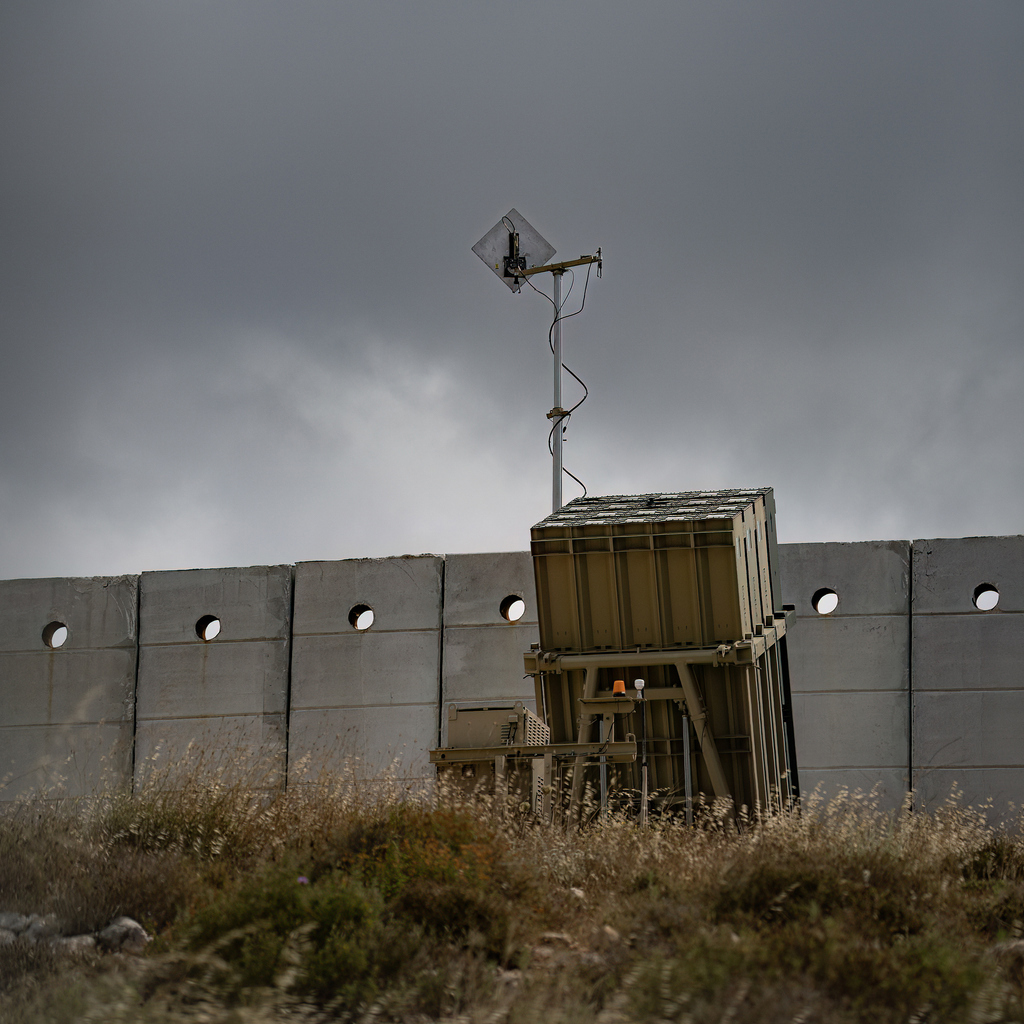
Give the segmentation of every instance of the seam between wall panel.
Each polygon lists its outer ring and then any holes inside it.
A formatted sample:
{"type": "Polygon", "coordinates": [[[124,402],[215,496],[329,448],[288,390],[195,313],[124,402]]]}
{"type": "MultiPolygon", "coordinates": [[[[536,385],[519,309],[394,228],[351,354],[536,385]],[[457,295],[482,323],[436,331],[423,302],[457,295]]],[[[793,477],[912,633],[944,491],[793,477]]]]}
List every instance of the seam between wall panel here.
{"type": "Polygon", "coordinates": [[[1019,693],[1024,692],[1024,686],[972,686],[970,687],[922,687],[915,690],[917,692],[935,694],[958,694],[967,696],[977,693],[1019,693]]]}
{"type": "Polygon", "coordinates": [[[845,694],[902,694],[906,691],[904,687],[875,688],[851,688],[808,690],[791,690],[793,696],[811,696],[845,694]]]}
{"type": "Polygon", "coordinates": [[[296,574],[294,564],[290,572],[290,592],[288,634],[288,657],[287,662],[283,745],[284,749],[284,773],[282,788],[287,791],[290,762],[290,741],[291,701],[294,643],[294,634],[293,630],[294,620],[296,574]]]}
{"type": "Polygon", "coordinates": [[[210,641],[203,641],[197,638],[183,641],[152,641],[140,646],[150,649],[161,648],[181,648],[192,647],[201,649],[214,646],[224,646],[244,644],[261,644],[287,642],[291,640],[291,634],[268,637],[258,637],[226,639],[222,640],[218,638],[210,641]]]}
{"type": "MultiPolygon", "coordinates": [[[[115,728],[124,722],[114,721],[108,717],[85,721],[78,721],[71,723],[61,723],[60,728],[66,731],[88,727],[104,726],[115,728]]],[[[53,729],[54,723],[50,721],[25,721],[0,725],[0,734],[22,729],[53,729]]]]}
{"type": "Polygon", "coordinates": [[[437,745],[439,749],[442,744],[443,714],[444,698],[444,651],[445,629],[445,600],[446,556],[441,556],[440,567],[440,590],[438,635],[437,686],[437,745]]]}
{"type": "MultiPolygon", "coordinates": [[[[136,651],[138,643],[129,644],[121,643],[119,644],[90,647],[69,647],[60,649],[64,657],[82,654],[91,654],[107,652],[118,652],[130,649],[136,651]]],[[[48,652],[37,648],[26,648],[24,649],[9,649],[0,650],[0,659],[17,656],[22,657],[26,655],[35,656],[48,652]]]]}
{"type": "MultiPolygon", "coordinates": [[[[434,707],[434,701],[411,701],[407,702],[392,702],[373,704],[346,704],[314,705],[295,707],[296,714],[341,710],[354,710],[385,709],[399,707],[434,707]]],[[[188,718],[197,716],[184,716],[188,718]]],[[[246,717],[240,715],[236,717],[246,717]]]]}
{"type": "Polygon", "coordinates": [[[915,760],[914,743],[915,738],[914,719],[915,714],[914,655],[915,612],[914,607],[915,549],[914,541],[909,541],[908,582],[908,657],[907,674],[908,684],[907,688],[908,696],[908,788],[911,810],[915,807],[915,790],[914,767],[915,760]]]}
{"type": "Polygon", "coordinates": [[[135,780],[137,747],[138,695],[141,645],[141,599],[142,587],[141,574],[136,579],[136,623],[134,680],[132,698],[132,735],[130,765],[129,792],[135,794],[135,780]]]}
{"type": "MultiPolygon", "coordinates": [[[[302,632],[290,634],[294,637],[302,639],[333,638],[350,636],[357,637],[369,635],[404,634],[421,633],[429,633],[434,631],[436,627],[417,627],[384,629],[370,627],[362,631],[348,629],[325,632],[302,632]]],[[[179,642],[172,642],[167,645],[172,645],[179,642]]]]}

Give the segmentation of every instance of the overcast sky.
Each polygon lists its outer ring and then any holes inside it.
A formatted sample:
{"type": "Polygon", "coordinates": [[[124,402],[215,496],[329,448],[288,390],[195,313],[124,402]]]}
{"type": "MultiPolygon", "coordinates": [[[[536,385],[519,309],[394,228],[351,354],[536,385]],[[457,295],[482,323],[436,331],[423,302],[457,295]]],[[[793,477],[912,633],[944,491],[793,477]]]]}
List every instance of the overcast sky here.
{"type": "MultiPolygon", "coordinates": [[[[6,0],[0,9],[0,577],[86,575],[410,553],[523,549],[551,503],[546,411],[551,407],[550,304],[529,290],[513,296],[469,249],[514,206],[568,259],[603,246],[604,278],[591,278],[585,311],[564,325],[565,359],[591,389],[567,430],[565,462],[595,495],[773,485],[782,541],[893,539],[1021,533],[1024,511],[1024,2],[561,2],[187,2],[6,0]]],[[[576,308],[584,274],[579,274],[566,308],[576,308]]]]}

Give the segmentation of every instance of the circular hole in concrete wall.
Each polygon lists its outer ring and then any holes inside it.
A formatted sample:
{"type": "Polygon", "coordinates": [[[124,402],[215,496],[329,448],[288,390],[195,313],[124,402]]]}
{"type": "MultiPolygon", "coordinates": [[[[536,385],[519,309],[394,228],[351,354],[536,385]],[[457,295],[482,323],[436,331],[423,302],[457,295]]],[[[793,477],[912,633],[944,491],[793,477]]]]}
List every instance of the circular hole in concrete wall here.
{"type": "Polygon", "coordinates": [[[196,623],[195,630],[198,637],[204,641],[210,641],[217,637],[221,630],[221,621],[216,616],[210,615],[203,615],[196,623]]]}
{"type": "Polygon", "coordinates": [[[812,606],[819,614],[824,615],[832,613],[837,607],[839,598],[837,593],[833,590],[829,588],[821,588],[814,593],[811,600],[812,606]]]}
{"type": "Polygon", "coordinates": [[[357,604],[350,610],[348,618],[352,627],[360,631],[365,631],[373,624],[374,618],[374,612],[372,608],[365,604],[357,604]]]}
{"type": "Polygon", "coordinates": [[[503,618],[511,622],[515,622],[522,618],[526,609],[525,601],[517,595],[509,595],[503,599],[500,605],[500,612],[503,618]]]}
{"type": "Polygon", "coordinates": [[[51,621],[44,629],[42,633],[42,639],[45,645],[53,649],[57,649],[64,645],[68,637],[68,627],[64,623],[57,621],[51,621]]]}
{"type": "Polygon", "coordinates": [[[989,611],[993,609],[997,606],[999,599],[999,591],[993,584],[987,583],[982,583],[975,588],[973,594],[973,603],[980,610],[985,611],[989,611]]]}

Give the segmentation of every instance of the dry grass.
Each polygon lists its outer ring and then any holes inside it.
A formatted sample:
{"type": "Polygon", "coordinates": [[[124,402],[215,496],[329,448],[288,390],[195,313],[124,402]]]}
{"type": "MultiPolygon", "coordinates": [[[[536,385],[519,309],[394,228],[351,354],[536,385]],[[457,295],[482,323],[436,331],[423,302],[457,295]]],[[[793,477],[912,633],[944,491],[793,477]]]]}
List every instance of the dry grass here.
{"type": "Polygon", "coordinates": [[[702,808],[697,827],[662,819],[644,831],[616,816],[580,831],[551,828],[493,807],[433,802],[386,778],[368,786],[350,777],[321,778],[282,793],[262,779],[198,763],[186,777],[154,769],[136,796],[113,792],[84,801],[36,800],[10,805],[0,818],[0,909],[55,914],[78,930],[96,928],[120,913],[135,917],[158,937],[144,958],[60,957],[48,946],[0,946],[0,1020],[11,1022],[424,1020],[598,1022],[667,1020],[693,1022],[1024,1021],[1024,846],[1017,834],[991,828],[981,813],[951,803],[935,815],[882,813],[868,797],[847,795],[828,804],[810,799],[804,813],[736,823],[719,808],[702,808]]]}

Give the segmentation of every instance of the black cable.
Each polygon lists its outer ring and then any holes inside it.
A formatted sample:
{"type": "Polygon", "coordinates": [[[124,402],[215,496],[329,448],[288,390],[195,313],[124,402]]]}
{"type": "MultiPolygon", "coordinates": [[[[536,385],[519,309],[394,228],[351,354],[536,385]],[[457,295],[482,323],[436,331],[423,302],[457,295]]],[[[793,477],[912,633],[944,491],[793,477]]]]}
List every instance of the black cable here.
{"type": "MultiPolygon", "coordinates": [[[[556,310],[556,315],[549,329],[549,348],[554,354],[553,335],[554,326],[562,320],[568,319],[580,314],[585,307],[586,297],[589,284],[589,280],[592,264],[588,265],[587,276],[585,280],[584,292],[580,308],[570,314],[560,315],[560,307],[556,310]]],[[[566,364],[562,363],[562,367],[568,372],[585,388],[586,388],[582,381],[566,364]]],[[[554,306],[554,300],[542,293],[554,306]]],[[[561,304],[563,307],[568,296],[568,291],[561,304]]]]}
{"type": "MultiPolygon", "coordinates": [[[[586,297],[589,281],[590,273],[593,265],[588,263],[587,276],[585,280],[584,292],[580,308],[577,310],[560,318],[561,319],[568,319],[580,314],[585,307],[586,297]]],[[[568,296],[567,292],[566,299],[568,296]]]]}
{"type": "Polygon", "coordinates": [[[566,271],[570,276],[569,286],[562,298],[561,302],[561,306],[564,306],[568,300],[574,285],[575,275],[574,269],[566,268],[566,271]]]}
{"type": "MultiPolygon", "coordinates": [[[[585,392],[580,400],[562,415],[555,420],[549,433],[548,442],[549,454],[553,455],[553,436],[555,429],[566,430],[572,415],[587,399],[589,395],[589,389],[583,380],[569,367],[563,362],[560,366],[578,382],[585,392]]],[[[589,283],[590,268],[588,265],[588,272],[584,290],[584,294],[580,309],[564,316],[556,316],[549,331],[549,347],[554,353],[553,338],[553,328],[558,321],[577,315],[582,311],[585,305],[587,288],[589,283]]],[[[583,492],[582,497],[586,497],[588,493],[585,483],[563,465],[562,472],[573,480],[581,487],[583,492]]]]}
{"type": "MultiPolygon", "coordinates": [[[[530,275],[525,278],[527,284],[536,292],[548,301],[554,308],[555,304],[553,298],[545,293],[534,285],[533,284],[530,275]]],[[[550,328],[549,330],[549,343],[550,341],[550,328]]],[[[557,306],[556,308],[556,317],[557,315],[557,306]]]]}
{"type": "Polygon", "coordinates": [[[583,493],[581,496],[583,498],[587,497],[588,490],[585,484],[563,465],[562,471],[582,487],[583,493]]]}

